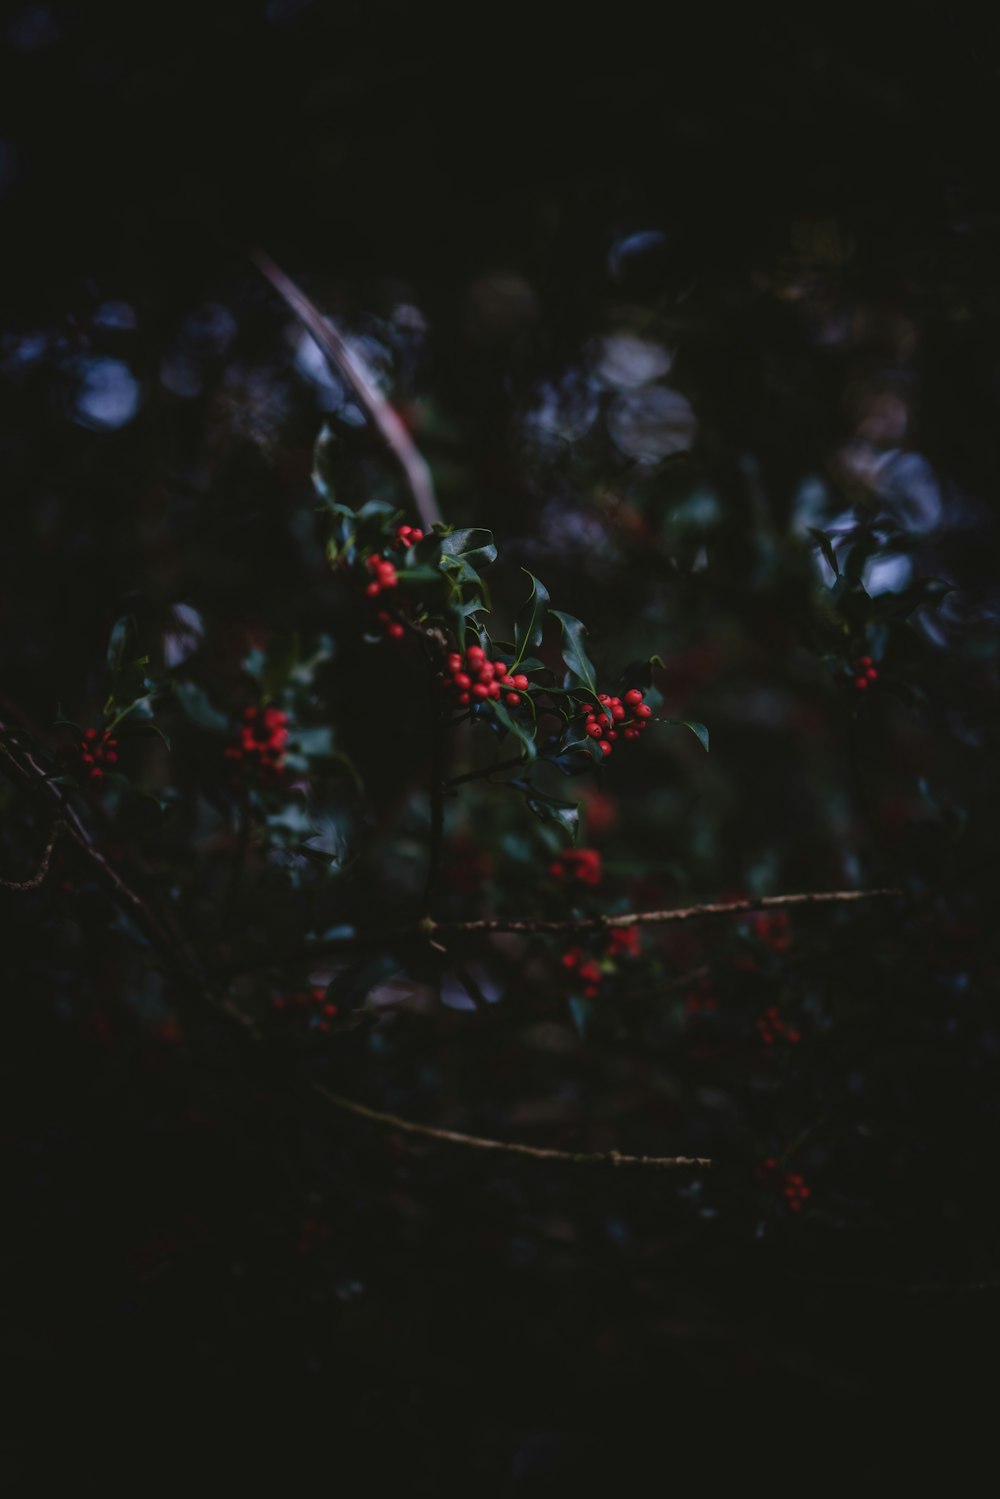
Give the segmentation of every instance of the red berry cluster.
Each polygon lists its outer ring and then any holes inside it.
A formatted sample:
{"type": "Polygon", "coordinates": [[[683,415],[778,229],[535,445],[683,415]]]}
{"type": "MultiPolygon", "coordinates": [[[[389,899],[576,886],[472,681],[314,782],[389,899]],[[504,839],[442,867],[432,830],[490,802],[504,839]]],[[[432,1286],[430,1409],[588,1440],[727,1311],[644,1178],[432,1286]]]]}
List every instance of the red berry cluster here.
{"type": "Polygon", "coordinates": [[[799,1044],[802,1035],[796,1028],[789,1028],[781,1017],[779,1008],[771,1006],[756,1022],[756,1028],[763,1044],[770,1047],[782,1040],[791,1045],[799,1044]]]}
{"type": "Polygon", "coordinates": [[[371,581],[367,584],[364,591],[367,597],[372,598],[378,597],[383,591],[394,589],[398,582],[397,571],[393,564],[378,554],[374,554],[365,559],[364,565],[372,575],[371,581]]]}
{"type": "Polygon", "coordinates": [[[879,674],[870,656],[865,655],[857,659],[853,664],[852,670],[853,674],[853,685],[856,691],[864,691],[877,680],[879,674]]]}
{"type": "Polygon", "coordinates": [[[229,760],[246,762],[250,766],[271,774],[278,774],[284,769],[285,749],[289,736],[287,715],[271,705],[261,710],[252,705],[244,710],[240,733],[240,743],[226,748],[223,755],[229,760]]]}
{"type": "Polygon", "coordinates": [[[566,952],[561,959],[562,964],[583,986],[583,996],[588,999],[597,998],[602,975],[602,971],[599,962],[593,958],[588,958],[582,949],[576,947],[566,952]]]}
{"type": "Polygon", "coordinates": [[[642,938],[638,925],[625,928],[613,928],[610,932],[609,937],[608,956],[612,958],[637,957],[641,954],[642,938]]]}
{"type": "Polygon", "coordinates": [[[396,533],[396,542],[402,549],[408,549],[414,546],[424,538],[424,532],[419,528],[401,524],[396,533]]]}
{"type": "Polygon", "coordinates": [[[599,742],[601,750],[605,757],[611,754],[613,745],[620,735],[626,740],[636,741],[652,715],[652,709],[644,703],[642,689],[628,689],[623,698],[601,694],[598,699],[600,709],[588,704],[583,705],[586,716],[584,732],[599,742]]]}
{"type": "Polygon", "coordinates": [[[384,637],[389,639],[398,641],[403,639],[405,635],[405,626],[398,620],[394,620],[388,612],[379,610],[376,617],[382,629],[384,637]]]}
{"type": "MultiPolygon", "coordinates": [[[[591,1000],[597,996],[603,972],[599,959],[586,954],[582,948],[569,949],[561,958],[561,964],[575,980],[583,985],[583,996],[591,1000]]],[[[641,935],[637,927],[615,928],[610,931],[606,957],[612,960],[639,956],[641,951],[641,935]]]]}
{"type": "Polygon", "coordinates": [[[323,1033],[328,1032],[330,1028],[329,1022],[338,1014],[337,1006],[326,999],[327,990],[322,986],[317,986],[309,989],[276,996],[272,1000],[272,1006],[277,1012],[294,1015],[306,1021],[311,1028],[323,1033]]]}
{"type": "Polygon", "coordinates": [[[580,883],[595,886],[600,883],[602,871],[601,854],[595,849],[570,849],[559,853],[549,867],[549,873],[556,880],[580,883]]]}
{"type": "Polygon", "coordinates": [[[768,912],[762,911],[753,915],[751,922],[753,933],[762,944],[775,952],[782,953],[790,948],[792,940],[789,917],[785,911],[768,912]]]}
{"type": "Polygon", "coordinates": [[[767,1158],[757,1169],[757,1177],[785,1198],[788,1207],[792,1212],[799,1213],[812,1193],[801,1174],[782,1170],[776,1158],[767,1158]]]}
{"type": "Polygon", "coordinates": [[[456,702],[461,706],[503,698],[508,707],[517,707],[521,702],[521,694],[529,687],[529,679],[522,673],[511,674],[503,661],[491,661],[481,646],[471,646],[466,651],[464,657],[456,651],[448,655],[445,664],[446,675],[445,684],[454,694],[456,702]]]}
{"type": "Polygon", "coordinates": [[[103,779],[105,768],[112,767],[117,763],[117,739],[92,727],[85,730],[83,743],[81,747],[81,758],[85,773],[92,782],[99,782],[103,779]]]}

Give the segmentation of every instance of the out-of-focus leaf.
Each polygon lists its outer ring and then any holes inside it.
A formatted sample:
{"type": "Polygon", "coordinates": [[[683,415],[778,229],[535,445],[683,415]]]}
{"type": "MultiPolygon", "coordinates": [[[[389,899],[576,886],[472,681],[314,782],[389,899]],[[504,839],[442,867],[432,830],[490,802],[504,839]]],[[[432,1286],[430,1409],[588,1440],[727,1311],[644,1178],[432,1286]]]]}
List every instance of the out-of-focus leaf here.
{"type": "Polygon", "coordinates": [[[213,706],[206,692],[199,685],[189,682],[182,682],[173,684],[174,695],[188,718],[200,727],[214,733],[229,733],[231,729],[230,722],[226,715],[213,706]]]}

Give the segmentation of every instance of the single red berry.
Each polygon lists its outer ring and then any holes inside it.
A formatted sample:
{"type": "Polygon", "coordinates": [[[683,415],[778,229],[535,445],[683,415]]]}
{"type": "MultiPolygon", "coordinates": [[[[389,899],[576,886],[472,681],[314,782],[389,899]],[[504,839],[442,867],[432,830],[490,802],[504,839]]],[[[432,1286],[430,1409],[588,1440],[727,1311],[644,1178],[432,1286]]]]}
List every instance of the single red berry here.
{"type": "Polygon", "coordinates": [[[480,700],[487,698],[489,695],[489,687],[481,682],[478,682],[471,688],[472,696],[480,700]]]}
{"type": "Polygon", "coordinates": [[[853,686],[858,690],[866,690],[868,686],[868,681],[866,677],[859,677],[854,680],[853,686]]]}
{"type": "Polygon", "coordinates": [[[465,706],[471,702],[471,696],[469,692],[463,691],[458,694],[457,700],[460,705],[465,706]]]}
{"type": "Polygon", "coordinates": [[[529,681],[526,675],[522,674],[516,674],[510,679],[514,687],[522,691],[528,689],[529,685],[529,681]]]}
{"type": "Polygon", "coordinates": [[[870,667],[866,671],[865,675],[869,681],[875,681],[878,677],[878,672],[874,667],[870,667]]]}
{"type": "Polygon", "coordinates": [[[633,688],[626,692],[624,696],[624,704],[630,707],[634,707],[643,701],[643,693],[638,689],[633,688]]]}
{"type": "Polygon", "coordinates": [[[652,708],[648,705],[644,703],[639,703],[634,710],[634,715],[637,719],[646,720],[652,716],[652,708]]]}
{"type": "Polygon", "coordinates": [[[399,640],[403,638],[405,634],[404,626],[400,623],[396,622],[389,626],[388,635],[395,640],[399,640]]]}
{"type": "Polygon", "coordinates": [[[466,650],[466,659],[470,665],[481,665],[485,659],[485,652],[480,646],[472,646],[466,650]]]}
{"type": "Polygon", "coordinates": [[[600,746],[603,754],[606,757],[612,753],[612,745],[606,740],[602,740],[600,746]]]}
{"type": "Polygon", "coordinates": [[[462,691],[467,691],[471,686],[471,679],[467,673],[463,672],[457,672],[454,677],[455,686],[462,691]]]}
{"type": "Polygon", "coordinates": [[[505,701],[508,707],[516,707],[520,705],[520,696],[516,693],[512,692],[506,694],[505,701]]]}

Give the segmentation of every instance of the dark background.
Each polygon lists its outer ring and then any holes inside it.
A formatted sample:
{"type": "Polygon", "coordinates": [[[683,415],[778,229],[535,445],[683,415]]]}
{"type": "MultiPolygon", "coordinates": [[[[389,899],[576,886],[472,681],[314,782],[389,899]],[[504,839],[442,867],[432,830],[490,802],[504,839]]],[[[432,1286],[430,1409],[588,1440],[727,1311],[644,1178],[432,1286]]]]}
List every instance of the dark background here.
{"type": "MultiPolygon", "coordinates": [[[[830,1216],[761,1223],[748,1188],[756,1146],[734,1144],[702,1217],[670,1180],[568,1179],[558,1168],[493,1167],[318,1116],[273,1074],[206,1035],[181,1053],[154,1044],[104,951],[37,963],[51,918],[35,898],[11,925],[4,1076],[11,1164],[5,1315],[19,1410],[11,1448],[17,1469],[65,1458],[89,1475],[129,1459],[133,1481],[206,1442],[232,1473],[273,1446],[292,1468],[319,1459],[331,1484],[360,1459],[369,1481],[421,1493],[567,1490],[681,1480],[966,1479],[985,1450],[997,1328],[995,956],[989,946],[995,749],[998,218],[996,37],[943,4],[799,10],[524,7],[253,2],[194,6],[30,5],[8,12],[0,96],[0,203],[3,213],[4,692],[38,723],[89,697],[111,621],[127,607],[151,625],[181,596],[230,629],[274,627],[298,598],[301,558],[289,516],[302,493],[319,418],[308,389],[247,415],[248,368],[290,382],[280,310],[245,256],[258,243],[346,318],[378,310],[406,291],[434,330],[410,383],[433,398],[460,437],[426,436],[449,519],[491,526],[594,624],[599,644],[612,642],[634,599],[667,599],[679,707],[723,729],[717,782],[687,758],[658,760],[623,791],[623,844],[643,863],[654,787],[694,785],[694,804],[662,815],[682,871],[666,898],[742,887],[754,858],[770,849],[781,889],[894,880],[939,904],[904,918],[863,915],[821,952],[831,986],[865,993],[866,1017],[843,1020],[817,1069],[788,1085],[797,1104],[817,1087],[841,1124],[841,1147],[814,1158],[830,1216]],[[861,736],[871,796],[906,800],[924,773],[972,833],[956,854],[933,818],[890,845],[867,832],[825,844],[801,811],[840,797],[841,726],[819,732],[795,777],[725,684],[789,682],[801,639],[786,627],[798,585],[753,571],[753,538],[790,529],[803,479],[832,469],[871,377],[911,409],[907,440],[940,475],[946,518],[921,544],[920,565],[956,584],[942,647],[914,658],[931,709],[917,731],[882,719],[861,736]],[[678,373],[704,434],[697,465],[631,496],[638,513],[664,517],[681,495],[710,480],[728,506],[708,585],[675,582],[670,539],[607,576],[574,543],[598,481],[632,482],[603,450],[553,469],[524,454],[514,430],[538,383],[558,377],[621,304],[644,308],[678,341],[678,373]],[[164,395],[157,378],[187,316],[206,301],[232,308],[240,331],[189,401],[164,395]],[[135,420],[99,432],[73,415],[82,359],[126,355],[142,397],[135,420]],[[834,306],[869,329],[831,350],[813,333],[834,306]],[[608,248],[645,229],[661,237],[614,273],[608,248]],[[115,332],[95,315],[111,299],[136,309],[137,331],[115,332]],[[711,852],[688,853],[702,808],[716,797],[711,852]],[[563,549],[539,521],[550,503],[567,505],[563,549]],[[699,650],[712,643],[728,666],[706,683],[699,650]],[[499,311],[485,277],[519,279],[499,311]],[[27,366],[21,340],[40,329],[46,352],[27,366]]],[[[362,1094],[361,1063],[377,1070],[384,1105],[546,1089],[499,1027],[472,1034],[445,1018],[405,1022],[389,1062],[350,1050],[337,1082],[362,1094]]],[[[663,1141],[720,1146],[739,1132],[689,1119],[720,1058],[697,1052],[678,1065],[684,1096],[653,1119],[663,1141]]],[[[585,1058],[594,1098],[611,1088],[602,1061],[585,1058]]],[[[725,1091],[743,1063],[724,1054],[725,1091]]],[[[300,607],[317,623],[319,589],[300,607]]]]}

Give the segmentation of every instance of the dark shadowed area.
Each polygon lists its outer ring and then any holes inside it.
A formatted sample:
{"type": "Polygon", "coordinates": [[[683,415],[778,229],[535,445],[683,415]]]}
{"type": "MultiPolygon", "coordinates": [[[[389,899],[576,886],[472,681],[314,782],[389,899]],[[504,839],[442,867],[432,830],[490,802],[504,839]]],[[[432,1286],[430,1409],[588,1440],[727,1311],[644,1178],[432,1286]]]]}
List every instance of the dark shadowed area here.
{"type": "Polygon", "coordinates": [[[744,13],[621,6],[592,19],[556,6],[459,8],[285,0],[150,7],[67,2],[14,5],[0,23],[0,462],[0,927],[3,933],[4,1341],[10,1400],[4,1469],[22,1480],[64,1464],[80,1484],[125,1476],[138,1493],[175,1463],[187,1483],[259,1473],[276,1457],[289,1490],[312,1472],[351,1491],[511,1495],[702,1484],[944,1481],[964,1492],[988,1449],[1000,1291],[998,935],[1000,223],[996,31],[941,3],[744,13]],[[432,532],[358,396],[253,263],[262,249],[333,323],[384,410],[427,465],[444,525],[432,532]],[[605,929],[597,919],[794,893],[893,893],[605,929]],[[614,1155],[711,1159],[668,1169],[614,1164],[614,1155]],[[538,1150],[541,1156],[447,1142],[434,1129],[538,1150]]]}

